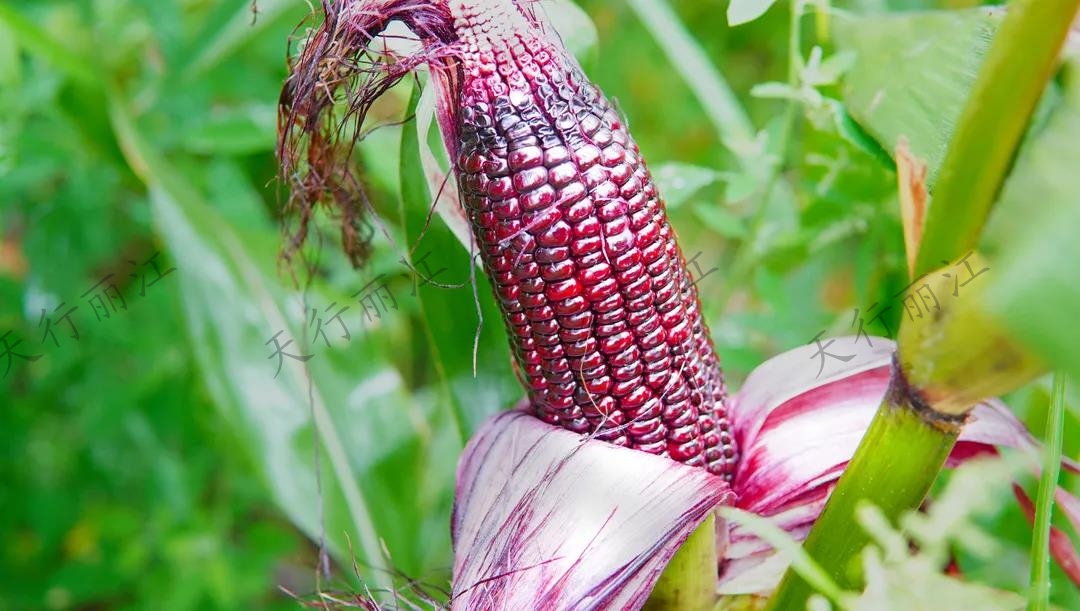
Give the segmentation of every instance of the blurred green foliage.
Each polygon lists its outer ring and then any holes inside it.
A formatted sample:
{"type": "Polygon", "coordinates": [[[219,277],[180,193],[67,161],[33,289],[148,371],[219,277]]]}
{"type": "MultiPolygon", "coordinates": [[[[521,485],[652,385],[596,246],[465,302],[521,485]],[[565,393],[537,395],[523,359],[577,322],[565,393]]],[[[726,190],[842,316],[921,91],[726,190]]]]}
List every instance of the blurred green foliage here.
{"type": "MultiPolygon", "coordinates": [[[[398,86],[372,113],[378,124],[359,151],[379,219],[371,265],[354,271],[339,253],[329,221],[320,220],[321,247],[308,253],[312,267],[279,265],[281,201],[274,157],[277,100],[285,73],[286,43],[310,8],[297,0],[83,0],[3,0],[0,4],[0,296],[0,333],[36,362],[15,359],[0,386],[0,609],[179,609],[296,608],[286,590],[308,597],[319,588],[390,587],[404,582],[387,568],[444,587],[450,566],[448,522],[457,454],[483,418],[520,397],[487,285],[477,284],[483,319],[473,376],[473,343],[478,324],[467,254],[444,225],[418,206],[431,192],[398,192],[410,183],[411,126],[390,125],[405,115],[410,89],[398,86]],[[99,321],[83,293],[111,273],[128,306],[99,321]],[[394,303],[377,318],[365,314],[355,294],[383,274],[394,303]],[[157,251],[169,274],[139,297],[140,281],[127,274],[157,251]],[[284,357],[279,377],[270,339],[280,330],[295,342],[285,351],[313,356],[307,363],[284,357]],[[423,271],[425,253],[438,281],[461,288],[420,287],[415,298],[409,264],[423,271]],[[331,304],[349,305],[346,341],[326,313],[331,304]],[[52,311],[63,302],[75,306],[76,341],[52,311]],[[323,540],[336,565],[330,583],[319,578],[319,543],[323,540]],[[42,309],[57,323],[56,343],[43,337],[42,309]],[[319,337],[311,309],[329,325],[319,337]]],[[[786,2],[740,28],[727,28],[722,4],[705,0],[670,2],[686,35],[722,74],[748,119],[746,125],[710,124],[706,110],[629,2],[582,0],[599,34],[585,66],[617,103],[669,198],[672,219],[689,257],[700,253],[702,299],[724,364],[734,384],[769,355],[809,342],[817,333],[852,334],[852,310],[887,301],[907,283],[892,168],[866,132],[852,126],[839,83],[844,59],[818,65],[808,60],[822,25],[807,17],[792,30],[786,2]],[[808,86],[789,71],[790,41],[799,43],[794,55],[820,77],[808,86]],[[815,106],[808,90],[832,100],[815,106]]],[[[1029,532],[1017,509],[1007,508],[985,519],[1006,547],[996,558],[970,560],[973,575],[1001,588],[1023,589],[1029,532]]],[[[868,13],[975,4],[925,0],[852,0],[843,8],[868,13]]],[[[1009,401],[1039,431],[1047,402],[1046,385],[1038,383],[1009,401]]],[[[1064,586],[1053,593],[1063,605],[1078,599],[1064,586]]],[[[895,307],[884,321],[894,331],[903,310],[895,307]]],[[[1066,453],[1075,457],[1080,438],[1066,436],[1066,453]]],[[[1066,430],[1080,430],[1071,411],[1066,430]]],[[[823,40],[825,63],[834,50],[823,40]]]]}

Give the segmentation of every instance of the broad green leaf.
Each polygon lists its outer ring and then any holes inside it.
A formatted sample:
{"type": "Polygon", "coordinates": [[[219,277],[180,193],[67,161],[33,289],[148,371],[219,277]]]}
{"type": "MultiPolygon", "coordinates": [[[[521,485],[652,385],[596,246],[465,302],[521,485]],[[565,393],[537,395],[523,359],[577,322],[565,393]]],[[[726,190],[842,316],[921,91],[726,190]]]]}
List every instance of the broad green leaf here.
{"type": "MultiPolygon", "coordinates": [[[[959,11],[935,11],[841,19],[836,22],[836,42],[839,48],[856,51],[857,60],[844,82],[845,105],[850,117],[890,155],[901,138],[906,138],[914,155],[928,164],[928,184],[933,185],[956,121],[969,93],[977,71],[1003,15],[1001,11],[974,9],[959,11]]],[[[1031,208],[1030,203],[1020,204],[1021,198],[1005,196],[996,206],[984,235],[982,247],[993,255],[1002,244],[1017,241],[1017,234],[1034,225],[1030,212],[1045,213],[1047,207],[1031,208]]],[[[1024,160],[1025,155],[1049,144],[1036,144],[1049,129],[1048,121],[1063,104],[1059,84],[1051,83],[1038,109],[1028,136],[1029,142],[1021,150],[1015,171],[1027,166],[1033,172],[1037,165],[1024,160]]],[[[1076,42],[1075,38],[1066,44],[1065,55],[1076,57],[1076,42]]]]}
{"type": "Polygon", "coordinates": [[[1000,14],[979,10],[925,12],[877,15],[835,20],[836,44],[841,51],[854,51],[857,57],[844,82],[844,100],[849,114],[888,151],[893,151],[900,138],[907,138],[914,155],[928,162],[930,183],[934,180],[957,119],[1000,19],[1000,14]]]}
{"type": "Polygon", "coordinates": [[[1049,117],[1047,126],[1024,144],[987,229],[988,241],[993,248],[993,284],[988,291],[988,307],[1021,339],[1042,353],[1051,365],[1065,368],[1075,374],[1080,372],[1080,325],[1076,325],[1075,314],[1080,308],[1080,285],[1077,281],[1075,262],[1080,260],[1080,242],[1076,235],[1080,220],[1080,151],[1077,147],[1080,136],[1080,64],[1074,61],[1069,64],[1063,79],[1064,101],[1049,117]]]}
{"type": "Polygon", "coordinates": [[[114,100],[111,106],[113,122],[127,159],[150,191],[155,227],[176,260],[191,340],[212,398],[256,464],[278,504],[303,531],[318,542],[324,535],[330,552],[347,567],[355,560],[363,567],[362,576],[375,589],[391,586],[390,566],[415,574],[445,565],[449,548],[445,519],[453,481],[454,444],[446,441],[450,430],[422,395],[408,396],[399,372],[388,364],[386,346],[395,342],[394,309],[366,325],[359,314],[342,316],[354,336],[345,347],[340,328],[331,325],[326,347],[313,332],[307,311],[334,303],[360,311],[355,299],[323,288],[318,282],[304,295],[292,289],[276,275],[277,234],[247,232],[230,224],[208,205],[145,140],[124,107],[114,100]],[[280,331],[279,344],[292,340],[286,353],[313,357],[306,362],[282,357],[279,375],[270,338],[280,331]]]}
{"type": "Polygon", "coordinates": [[[721,180],[722,174],[714,169],[678,162],[670,162],[657,165],[651,173],[668,209],[675,209],[686,203],[700,190],[721,180]]]}

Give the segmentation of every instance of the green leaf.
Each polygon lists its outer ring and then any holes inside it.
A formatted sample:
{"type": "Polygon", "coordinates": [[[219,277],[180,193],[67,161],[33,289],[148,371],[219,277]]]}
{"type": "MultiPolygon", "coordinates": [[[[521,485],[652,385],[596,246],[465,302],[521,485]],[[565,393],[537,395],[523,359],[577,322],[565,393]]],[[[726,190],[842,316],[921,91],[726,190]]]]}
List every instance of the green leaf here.
{"type": "Polygon", "coordinates": [[[760,176],[746,172],[737,172],[727,177],[727,186],[725,192],[725,199],[729,202],[744,202],[760,191],[762,187],[762,179],[760,176]]]}
{"type": "Polygon", "coordinates": [[[872,137],[851,115],[843,103],[834,101],[830,106],[836,131],[844,140],[853,145],[858,149],[871,155],[886,167],[893,168],[895,165],[890,152],[885,150],[879,141],[872,137]]]}
{"type": "Polygon", "coordinates": [[[723,141],[741,142],[754,139],[756,131],[746,112],[731,88],[696,40],[685,28],[665,0],[628,0],[627,5],[635,11],[643,24],[666,55],[673,68],[677,71],[694,93],[723,141]]]}
{"type": "Polygon", "coordinates": [[[980,67],[967,102],[957,120],[937,181],[933,187],[933,200],[928,209],[912,275],[924,274],[936,269],[943,261],[955,260],[977,246],[990,213],[1030,125],[1039,123],[1036,111],[1041,101],[1053,106],[1055,95],[1045,96],[1061,62],[1061,54],[1072,20],[1080,9],[1080,0],[1017,0],[1011,4],[980,67]]]}
{"type": "Polygon", "coordinates": [[[1043,461],[1043,470],[1040,480],[1036,505],[1034,531],[1031,552],[1031,591],[1029,597],[1029,608],[1033,611],[1046,611],[1049,607],[1049,598],[1051,583],[1049,572],[1051,555],[1050,551],[1051,521],[1062,460],[1066,378],[1063,373],[1057,371],[1054,375],[1053,390],[1046,425],[1046,445],[1043,461]]]}
{"type": "Polygon", "coordinates": [[[324,535],[330,552],[347,567],[356,559],[373,589],[392,586],[390,573],[378,569],[390,565],[415,574],[448,564],[449,544],[444,514],[452,491],[454,457],[458,448],[444,423],[421,397],[409,397],[399,373],[389,364],[385,346],[394,342],[394,311],[388,309],[378,324],[355,326],[360,314],[342,316],[355,334],[345,347],[339,327],[331,326],[333,347],[313,342],[307,310],[334,303],[360,311],[351,297],[323,288],[317,280],[305,297],[279,280],[275,272],[278,237],[272,233],[247,233],[223,220],[146,141],[123,106],[114,100],[111,106],[112,120],[127,159],[149,190],[156,228],[176,263],[192,343],[212,397],[261,472],[277,503],[306,534],[318,542],[324,535]],[[280,375],[269,339],[280,331],[279,342],[294,341],[284,352],[298,356],[313,355],[307,363],[282,357],[280,375]]]}
{"type": "Polygon", "coordinates": [[[0,4],[0,23],[5,23],[21,45],[31,52],[42,57],[51,64],[82,84],[94,87],[99,87],[104,84],[104,77],[96,65],[59,43],[48,33],[15,9],[6,4],[0,4]]]}
{"type": "Polygon", "coordinates": [[[207,188],[207,200],[223,218],[236,227],[244,227],[249,230],[275,231],[274,223],[267,217],[264,200],[239,165],[233,160],[223,155],[210,161],[204,166],[207,188]]]}
{"type": "Polygon", "coordinates": [[[945,11],[877,15],[835,20],[836,44],[840,51],[854,51],[857,57],[844,82],[843,91],[845,105],[850,115],[888,151],[893,151],[901,137],[907,139],[914,154],[928,163],[930,183],[934,180],[956,123],[1000,19],[1000,14],[979,10],[945,11]]]}
{"type": "Polygon", "coordinates": [[[801,90],[786,83],[778,82],[764,82],[753,86],[750,93],[754,97],[766,99],[786,99],[790,100],[801,101],[804,97],[801,90]]]}
{"type": "Polygon", "coordinates": [[[745,238],[748,232],[744,222],[730,211],[718,204],[697,206],[694,210],[696,216],[703,221],[706,226],[720,235],[730,238],[739,239],[745,238]]]}
{"type": "MultiPolygon", "coordinates": [[[[856,54],[848,49],[834,54],[821,61],[814,61],[807,65],[802,74],[803,81],[810,85],[817,87],[835,84],[839,81],[840,77],[848,72],[854,65],[856,58],[856,54]]],[[[815,47],[811,59],[820,58],[820,47],[815,47]]]]}
{"type": "Polygon", "coordinates": [[[652,172],[653,178],[657,184],[659,192],[663,194],[665,203],[668,209],[675,209],[683,205],[702,189],[719,181],[722,177],[721,173],[713,169],[680,162],[670,162],[659,164],[652,172]]]}
{"type": "Polygon", "coordinates": [[[21,80],[21,71],[18,45],[13,31],[5,21],[0,21],[0,86],[13,88],[17,86],[21,80]]]}
{"type": "Polygon", "coordinates": [[[1024,144],[988,227],[987,241],[992,248],[994,277],[987,293],[987,306],[1019,339],[1035,348],[1052,366],[1065,368],[1074,374],[1080,373],[1080,330],[1074,315],[1080,308],[1080,283],[1076,283],[1075,262],[1080,260],[1080,242],[1075,234],[1080,224],[1080,174],[1076,170],[1080,165],[1080,96],[1080,64],[1071,61],[1063,76],[1064,101],[1049,117],[1046,127],[1024,144]]]}
{"type": "Polygon", "coordinates": [[[240,155],[273,150],[276,140],[276,108],[269,106],[249,106],[220,113],[210,113],[193,129],[184,133],[184,146],[188,151],[206,154],[225,154],[240,155]]]}
{"type": "Polygon", "coordinates": [[[253,4],[248,1],[238,2],[233,14],[210,40],[200,46],[201,52],[195,56],[183,71],[186,77],[194,77],[212,68],[250,41],[255,36],[285,16],[291,14],[298,20],[306,9],[304,3],[298,0],[259,0],[254,6],[258,9],[253,13],[253,4]]]}
{"type": "Polygon", "coordinates": [[[727,17],[729,25],[733,27],[754,21],[763,15],[776,3],[776,0],[731,0],[727,10],[727,17]]]}
{"type": "Polygon", "coordinates": [[[764,541],[790,562],[793,571],[815,587],[817,591],[823,593],[832,601],[839,602],[845,594],[827,572],[811,557],[807,553],[803,546],[788,533],[765,518],[733,507],[719,507],[716,512],[723,519],[737,524],[750,533],[764,541]]]}
{"type": "MultiPolygon", "coordinates": [[[[845,107],[850,117],[891,156],[901,138],[907,139],[914,155],[928,164],[928,185],[935,187],[946,149],[974,83],[976,72],[982,64],[1004,15],[1000,10],[973,9],[961,11],[938,11],[842,19],[837,22],[837,46],[857,52],[857,61],[844,83],[845,107]]],[[[1031,226],[1025,212],[996,210],[989,221],[982,245],[991,251],[996,249],[995,243],[1009,240],[1007,235],[1014,232],[999,219],[1011,218],[1017,228],[1031,226]]],[[[1060,86],[1052,81],[1035,111],[1027,137],[1034,138],[1047,128],[1048,117],[1061,102],[1060,86]]],[[[924,254],[933,265],[944,256],[930,257],[929,242],[941,243],[939,231],[958,233],[971,230],[958,227],[937,227],[932,240],[924,234],[924,254]]],[[[951,195],[961,198],[972,189],[961,188],[951,195]]],[[[1003,201],[997,208],[1009,206],[1003,201]]]]}

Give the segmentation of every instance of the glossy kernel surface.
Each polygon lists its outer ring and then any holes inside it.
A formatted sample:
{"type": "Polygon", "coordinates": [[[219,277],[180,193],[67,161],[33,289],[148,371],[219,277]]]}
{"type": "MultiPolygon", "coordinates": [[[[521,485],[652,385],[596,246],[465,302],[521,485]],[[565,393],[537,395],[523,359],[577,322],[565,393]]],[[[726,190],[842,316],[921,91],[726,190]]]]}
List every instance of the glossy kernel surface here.
{"type": "Polygon", "coordinates": [[[657,190],[637,147],[612,105],[566,53],[530,27],[522,27],[520,14],[507,17],[459,7],[455,26],[462,46],[461,85],[456,128],[459,151],[456,171],[464,202],[515,347],[515,358],[537,416],[552,424],[690,464],[730,478],[737,455],[726,412],[726,388],[695,289],[657,190]]]}

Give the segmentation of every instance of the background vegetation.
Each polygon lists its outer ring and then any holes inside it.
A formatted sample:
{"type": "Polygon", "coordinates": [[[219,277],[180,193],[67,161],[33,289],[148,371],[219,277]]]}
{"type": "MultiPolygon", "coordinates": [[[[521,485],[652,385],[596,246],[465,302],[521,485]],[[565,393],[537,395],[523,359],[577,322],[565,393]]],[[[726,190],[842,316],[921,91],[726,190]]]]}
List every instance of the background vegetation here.
{"type": "MultiPolygon", "coordinates": [[[[357,588],[356,572],[374,587],[403,583],[387,566],[431,584],[446,584],[450,555],[447,527],[456,457],[466,437],[488,415],[520,397],[487,285],[478,286],[484,319],[473,377],[473,342],[477,321],[466,253],[438,220],[421,236],[426,209],[401,203],[399,153],[409,88],[399,86],[374,112],[379,123],[360,150],[373,204],[381,214],[371,266],[353,271],[327,231],[309,288],[297,288],[288,268],[278,265],[280,201],[274,156],[276,102],[285,73],[286,41],[310,9],[298,0],[227,2],[216,0],[2,0],[0,15],[0,335],[35,362],[14,358],[0,389],[0,609],[179,609],[296,608],[280,587],[306,597],[320,588],[357,588]],[[91,288],[110,273],[127,307],[95,312],[91,288]],[[307,363],[284,357],[279,375],[271,338],[281,330],[296,340],[285,352],[313,356],[307,363]],[[161,271],[176,270],[142,292],[144,263],[156,252],[161,271]],[[381,315],[365,314],[359,299],[385,283],[381,315]],[[411,265],[451,288],[415,285],[411,265]],[[78,340],[59,317],[72,306],[78,340]],[[316,568],[332,561],[330,581],[316,568]],[[341,327],[329,319],[346,305],[341,327]]],[[[668,2],[682,25],[671,31],[641,14],[651,3],[587,0],[579,3],[595,25],[595,43],[584,62],[588,71],[621,108],[664,190],[688,257],[700,253],[702,299],[732,385],[767,357],[824,335],[854,334],[853,313],[890,300],[907,284],[894,172],[877,141],[890,150],[896,123],[944,141],[948,117],[918,125],[901,107],[861,132],[846,120],[860,109],[858,79],[886,67],[908,83],[934,61],[905,69],[890,53],[933,28],[858,38],[858,30],[816,64],[811,50],[827,23],[810,16],[795,23],[785,3],[749,24],[729,29],[721,3],[707,0],[668,2]],[[719,81],[670,49],[681,36],[706,57],[736,93],[738,107],[696,95],[693,85],[719,81]],[[854,67],[848,49],[878,62],[854,67]],[[850,88],[837,86],[846,71],[850,88]]],[[[970,577],[1021,592],[1026,584],[1030,531],[1018,509],[1003,501],[979,519],[1001,546],[991,558],[958,558],[970,577]]],[[[956,0],[851,0],[840,7],[869,15],[975,3],[956,0]]],[[[1049,385],[1043,381],[1008,399],[1037,435],[1044,423],[1049,385]]],[[[955,66],[979,41],[956,34],[951,56],[937,57],[936,66],[955,66]]],[[[1035,336],[1062,330],[1035,309],[1024,319],[1035,336]]],[[[1066,415],[1065,454],[1078,456],[1077,413],[1066,415]]],[[[904,310],[896,304],[870,332],[895,331],[904,310]]],[[[1015,216],[996,223],[989,250],[1011,233],[1015,216]]],[[[1075,591],[1063,583],[1053,595],[1064,606],[1080,603],[1075,591]]]]}

